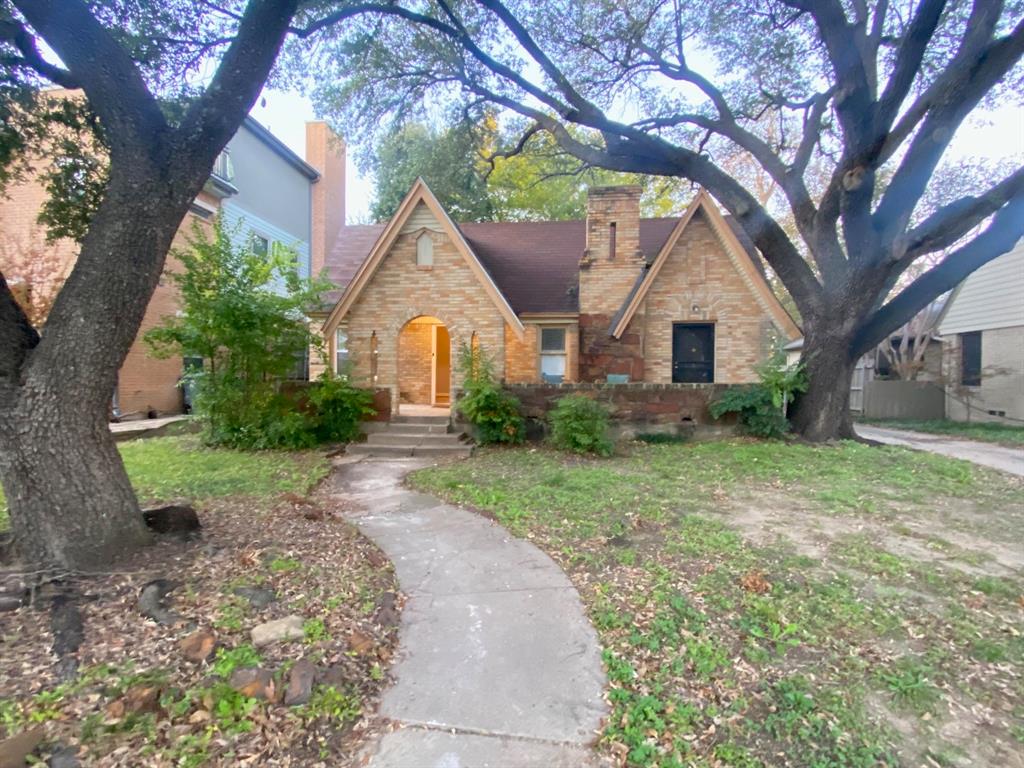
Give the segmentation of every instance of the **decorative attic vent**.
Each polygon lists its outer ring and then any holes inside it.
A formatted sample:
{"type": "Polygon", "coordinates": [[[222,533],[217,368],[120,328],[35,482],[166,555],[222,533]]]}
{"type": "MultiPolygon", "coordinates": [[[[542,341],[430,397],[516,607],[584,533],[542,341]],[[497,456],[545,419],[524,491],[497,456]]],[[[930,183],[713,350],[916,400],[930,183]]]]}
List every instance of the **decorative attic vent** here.
{"type": "Polygon", "coordinates": [[[416,242],[416,260],[417,266],[424,267],[432,267],[433,263],[433,241],[431,237],[428,233],[422,233],[416,242]]]}

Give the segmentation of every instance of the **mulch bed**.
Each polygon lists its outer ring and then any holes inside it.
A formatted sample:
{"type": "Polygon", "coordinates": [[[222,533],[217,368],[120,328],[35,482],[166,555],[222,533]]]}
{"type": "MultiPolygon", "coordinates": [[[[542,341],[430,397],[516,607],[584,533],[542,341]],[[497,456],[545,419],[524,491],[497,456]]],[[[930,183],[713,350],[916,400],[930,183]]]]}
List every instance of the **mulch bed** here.
{"type": "Polygon", "coordinates": [[[28,733],[34,756],[61,765],[134,766],[213,765],[337,766],[356,761],[356,755],[375,727],[367,716],[386,681],[386,670],[397,640],[398,613],[402,602],[389,561],[338,514],[332,503],[288,495],[273,504],[236,498],[210,502],[199,510],[202,532],[188,541],[172,535],[159,536],[153,546],[105,575],[68,575],[32,590],[32,604],[0,614],[0,764],[13,753],[9,737],[28,733]],[[254,666],[244,662],[253,626],[290,616],[301,617],[303,637],[257,648],[259,674],[231,669],[254,666]],[[141,613],[138,599],[148,584],[151,596],[168,592],[160,605],[168,611],[170,624],[160,624],[141,613]],[[282,699],[307,697],[312,680],[312,702],[290,706],[282,699]],[[246,673],[263,684],[243,689],[246,673]]]}

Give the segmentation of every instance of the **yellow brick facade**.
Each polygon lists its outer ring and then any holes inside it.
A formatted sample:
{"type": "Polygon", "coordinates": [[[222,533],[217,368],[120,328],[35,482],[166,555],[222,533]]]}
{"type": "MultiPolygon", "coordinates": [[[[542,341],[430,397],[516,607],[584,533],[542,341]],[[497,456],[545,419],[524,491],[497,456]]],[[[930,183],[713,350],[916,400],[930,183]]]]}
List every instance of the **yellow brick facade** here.
{"type": "Polygon", "coordinates": [[[625,333],[639,333],[643,339],[644,381],[668,384],[672,379],[672,323],[714,323],[715,364],[714,382],[731,384],[757,381],[756,368],[771,351],[774,325],[758,294],[736,267],[703,212],[699,210],[688,223],[653,283],[645,299],[625,333]]]}
{"type": "Polygon", "coordinates": [[[451,385],[453,392],[460,388],[460,377],[455,362],[462,344],[469,344],[474,332],[483,349],[494,358],[498,378],[505,378],[505,321],[478,278],[445,233],[430,230],[426,232],[433,241],[433,266],[427,269],[416,265],[416,239],[425,231],[421,230],[399,235],[340,324],[348,339],[353,377],[357,384],[391,389],[393,408],[401,402],[399,382],[406,382],[408,378],[402,370],[406,362],[400,351],[399,335],[410,320],[425,316],[436,317],[446,326],[451,339],[452,358],[451,385]],[[376,382],[372,377],[370,339],[375,332],[377,341],[376,382]]]}

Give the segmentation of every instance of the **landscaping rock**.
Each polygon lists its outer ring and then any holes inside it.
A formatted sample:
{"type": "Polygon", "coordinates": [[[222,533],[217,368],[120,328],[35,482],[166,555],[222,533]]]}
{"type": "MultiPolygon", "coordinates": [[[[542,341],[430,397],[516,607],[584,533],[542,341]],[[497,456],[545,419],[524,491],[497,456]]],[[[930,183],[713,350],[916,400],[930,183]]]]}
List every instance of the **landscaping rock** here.
{"type": "Polygon", "coordinates": [[[215,635],[211,631],[199,630],[185,637],[179,644],[182,654],[190,661],[198,663],[208,660],[213,654],[217,644],[215,635]]]}
{"type": "Polygon", "coordinates": [[[26,758],[33,752],[43,739],[45,734],[42,728],[36,727],[0,742],[0,768],[23,768],[26,764],[26,758]]]}
{"type": "Polygon", "coordinates": [[[304,638],[303,618],[294,614],[280,619],[271,621],[255,626],[251,631],[251,638],[254,646],[258,648],[278,642],[284,642],[304,638]]]}
{"type": "Polygon", "coordinates": [[[264,700],[270,702],[276,701],[278,697],[277,686],[272,672],[262,668],[245,668],[235,670],[228,681],[232,688],[245,696],[264,700]]]}
{"type": "Polygon", "coordinates": [[[276,594],[272,589],[244,586],[234,588],[233,593],[247,600],[251,606],[257,609],[263,609],[278,599],[276,594]]]}
{"type": "Polygon", "coordinates": [[[362,633],[357,630],[353,630],[347,638],[347,642],[349,650],[358,654],[364,654],[370,651],[374,644],[373,639],[362,633]]]}
{"type": "Polygon", "coordinates": [[[126,712],[132,714],[140,714],[156,712],[160,709],[161,686],[142,684],[132,687],[125,693],[124,702],[126,712]]]}
{"type": "Polygon", "coordinates": [[[326,668],[319,670],[317,676],[317,682],[323,685],[338,688],[344,687],[348,680],[348,674],[344,666],[339,664],[334,664],[326,668]]]}
{"type": "Polygon", "coordinates": [[[146,524],[149,529],[159,534],[177,534],[183,536],[193,535],[200,529],[201,525],[197,513],[193,507],[186,505],[173,505],[145,510],[142,513],[146,524]]]}
{"type": "Polygon", "coordinates": [[[389,629],[399,626],[399,612],[397,608],[397,595],[393,592],[384,592],[377,600],[375,615],[375,619],[378,625],[389,629]]]}
{"type": "Polygon", "coordinates": [[[180,583],[164,579],[158,579],[149,582],[142,588],[138,602],[138,608],[142,614],[162,625],[171,625],[177,620],[177,616],[164,605],[164,599],[168,593],[178,587],[180,583]]]}
{"type": "Polygon", "coordinates": [[[311,697],[313,685],[317,675],[316,667],[310,661],[303,659],[295,663],[290,671],[284,698],[284,703],[289,706],[295,706],[307,703],[311,697]]]}
{"type": "Polygon", "coordinates": [[[0,594],[0,612],[13,611],[23,606],[23,599],[21,596],[8,594],[0,594]]]}
{"type": "Polygon", "coordinates": [[[81,764],[78,758],[78,748],[73,746],[67,746],[56,750],[48,759],[47,764],[50,768],[80,768],[81,764]]]}

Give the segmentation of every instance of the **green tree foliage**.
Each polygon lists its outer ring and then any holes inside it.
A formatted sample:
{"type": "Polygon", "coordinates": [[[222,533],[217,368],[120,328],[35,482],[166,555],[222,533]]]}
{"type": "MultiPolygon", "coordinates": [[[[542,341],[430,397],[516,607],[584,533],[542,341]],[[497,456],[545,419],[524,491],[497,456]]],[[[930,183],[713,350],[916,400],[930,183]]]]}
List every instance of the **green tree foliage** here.
{"type": "Polygon", "coordinates": [[[236,245],[242,224],[231,230],[217,219],[209,235],[199,223],[194,226],[191,248],[175,252],[185,270],[171,275],[181,294],[182,313],[165,319],[163,325],[148,332],[145,338],[157,356],[185,355],[203,357],[205,367],[194,374],[197,413],[206,420],[207,438],[214,443],[250,448],[310,446],[320,440],[349,440],[368,407],[370,395],[354,389],[347,381],[323,381],[314,386],[306,405],[283,393],[280,385],[304,351],[320,343],[311,331],[304,311],[319,305],[321,293],[330,286],[320,279],[302,279],[296,274],[294,251],[276,245],[268,255],[257,254],[252,248],[236,245]]]}
{"type": "Polygon", "coordinates": [[[101,123],[85,99],[61,95],[57,96],[10,84],[0,87],[0,192],[9,184],[36,173],[46,192],[37,220],[46,228],[48,241],[64,238],[81,241],[106,189],[109,149],[101,123]]]}
{"type": "Polygon", "coordinates": [[[519,443],[523,441],[525,430],[519,401],[501,388],[497,383],[492,360],[481,347],[463,344],[459,351],[457,367],[463,379],[463,393],[456,406],[458,410],[477,430],[477,439],[482,443],[519,443]]]}
{"type": "Polygon", "coordinates": [[[406,124],[383,136],[370,159],[369,166],[376,176],[376,193],[370,216],[379,221],[391,218],[417,177],[422,177],[444,207],[456,221],[491,221],[494,216],[487,191],[486,168],[482,152],[486,140],[485,129],[479,125],[463,121],[453,126],[440,130],[434,130],[421,123],[406,124]]]}
{"type": "Polygon", "coordinates": [[[580,394],[573,394],[560,398],[549,416],[552,429],[551,440],[553,445],[562,450],[583,454],[592,453],[603,456],[611,455],[614,445],[608,436],[609,416],[607,409],[595,400],[580,394]]]}
{"type": "Polygon", "coordinates": [[[422,177],[455,221],[505,221],[582,219],[586,216],[588,188],[599,186],[630,184],[642,186],[642,213],[647,216],[665,216],[677,213],[689,195],[689,186],[680,180],[611,171],[587,166],[560,148],[548,134],[538,133],[519,146],[515,130],[500,131],[494,117],[486,115],[473,124],[463,120],[450,127],[435,129],[421,123],[409,123],[383,136],[368,163],[376,178],[375,199],[370,211],[372,219],[382,221],[391,217],[417,177],[422,177]]]}

